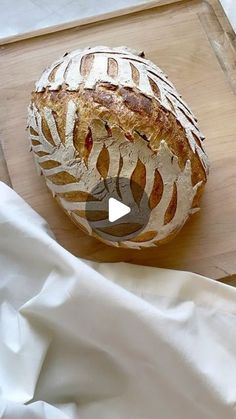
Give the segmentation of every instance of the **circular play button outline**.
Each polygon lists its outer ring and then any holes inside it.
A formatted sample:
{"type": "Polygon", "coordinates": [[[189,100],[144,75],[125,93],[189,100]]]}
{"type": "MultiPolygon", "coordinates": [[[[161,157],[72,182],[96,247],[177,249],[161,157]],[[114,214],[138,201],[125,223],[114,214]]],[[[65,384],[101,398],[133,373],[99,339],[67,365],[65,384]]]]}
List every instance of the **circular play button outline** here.
{"type": "Polygon", "coordinates": [[[150,209],[147,195],[144,189],[136,182],[124,177],[112,177],[103,179],[90,191],[89,198],[86,202],[85,213],[86,219],[95,235],[106,241],[116,242],[120,242],[133,239],[139,235],[144,229],[148,223],[150,215],[150,209]]]}

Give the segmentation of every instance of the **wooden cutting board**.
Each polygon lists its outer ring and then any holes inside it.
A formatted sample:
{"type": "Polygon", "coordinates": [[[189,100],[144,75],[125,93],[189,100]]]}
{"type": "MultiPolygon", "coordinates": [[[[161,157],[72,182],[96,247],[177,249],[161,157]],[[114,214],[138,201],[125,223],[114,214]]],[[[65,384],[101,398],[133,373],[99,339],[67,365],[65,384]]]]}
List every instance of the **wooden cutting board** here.
{"type": "Polygon", "coordinates": [[[103,16],[103,20],[95,23],[75,22],[70,29],[54,28],[55,32],[47,35],[31,34],[31,38],[2,45],[0,51],[0,89],[1,105],[0,120],[1,140],[12,186],[34,209],[46,219],[54,232],[59,243],[74,254],[86,258],[102,261],[126,261],[155,266],[189,270],[217,279],[236,274],[236,86],[236,62],[235,39],[233,32],[217,0],[212,0],[208,3],[201,0],[194,1],[167,1],[145,6],[145,11],[126,10],[122,15],[115,17],[111,15],[103,16]],[[189,221],[175,240],[159,248],[139,251],[132,251],[109,247],[85,235],[77,229],[57,205],[47,190],[43,178],[37,176],[25,131],[27,108],[33,84],[45,67],[65,52],[79,47],[99,45],[113,46],[126,45],[132,48],[144,50],[147,56],[165,71],[197,115],[202,130],[206,136],[205,144],[211,161],[210,177],[202,203],[202,210],[189,221]]]}

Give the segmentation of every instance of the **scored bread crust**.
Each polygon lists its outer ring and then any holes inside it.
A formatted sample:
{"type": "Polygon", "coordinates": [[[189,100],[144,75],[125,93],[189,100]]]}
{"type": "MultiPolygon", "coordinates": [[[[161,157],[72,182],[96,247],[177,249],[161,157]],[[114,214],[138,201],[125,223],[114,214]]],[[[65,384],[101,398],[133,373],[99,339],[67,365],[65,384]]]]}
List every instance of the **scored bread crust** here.
{"type": "Polygon", "coordinates": [[[142,56],[124,47],[117,48],[97,47],[79,50],[66,54],[45,71],[37,83],[29,108],[29,134],[36,162],[40,172],[44,174],[47,185],[62,207],[76,224],[89,234],[95,235],[86,218],[85,207],[86,201],[92,199],[90,192],[98,182],[109,177],[125,177],[138,183],[149,197],[150,219],[143,232],[133,239],[119,242],[104,241],[111,245],[137,248],[155,246],[167,241],[175,236],[190,215],[198,210],[201,196],[207,179],[209,165],[202,141],[203,137],[198,127],[196,119],[186,104],[161,70],[142,56]]]}

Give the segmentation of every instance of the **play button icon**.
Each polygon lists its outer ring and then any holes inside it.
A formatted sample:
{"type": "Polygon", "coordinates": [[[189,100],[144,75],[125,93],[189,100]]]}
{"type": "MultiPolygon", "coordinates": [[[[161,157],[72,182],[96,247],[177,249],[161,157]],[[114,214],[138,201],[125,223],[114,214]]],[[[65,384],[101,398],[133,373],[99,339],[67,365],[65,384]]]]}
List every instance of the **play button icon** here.
{"type": "Polygon", "coordinates": [[[131,212],[131,208],[114,198],[109,198],[109,222],[113,222],[121,218],[131,212]]]}
{"type": "Polygon", "coordinates": [[[122,242],[136,239],[146,226],[149,220],[150,212],[148,197],[144,189],[137,183],[127,178],[121,177],[113,177],[101,180],[89,193],[85,209],[85,217],[91,228],[95,236],[99,236],[103,241],[110,242],[122,242]]]}

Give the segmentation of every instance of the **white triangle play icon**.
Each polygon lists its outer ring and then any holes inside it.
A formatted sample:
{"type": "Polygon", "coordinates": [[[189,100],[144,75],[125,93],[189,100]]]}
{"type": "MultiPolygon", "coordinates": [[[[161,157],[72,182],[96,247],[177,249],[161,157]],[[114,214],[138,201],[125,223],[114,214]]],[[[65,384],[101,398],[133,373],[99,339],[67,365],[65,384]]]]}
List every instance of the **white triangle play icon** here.
{"type": "Polygon", "coordinates": [[[109,213],[109,222],[113,222],[126,215],[131,211],[130,207],[129,207],[121,202],[113,198],[109,198],[109,204],[108,202],[109,208],[108,207],[109,213]]]}

